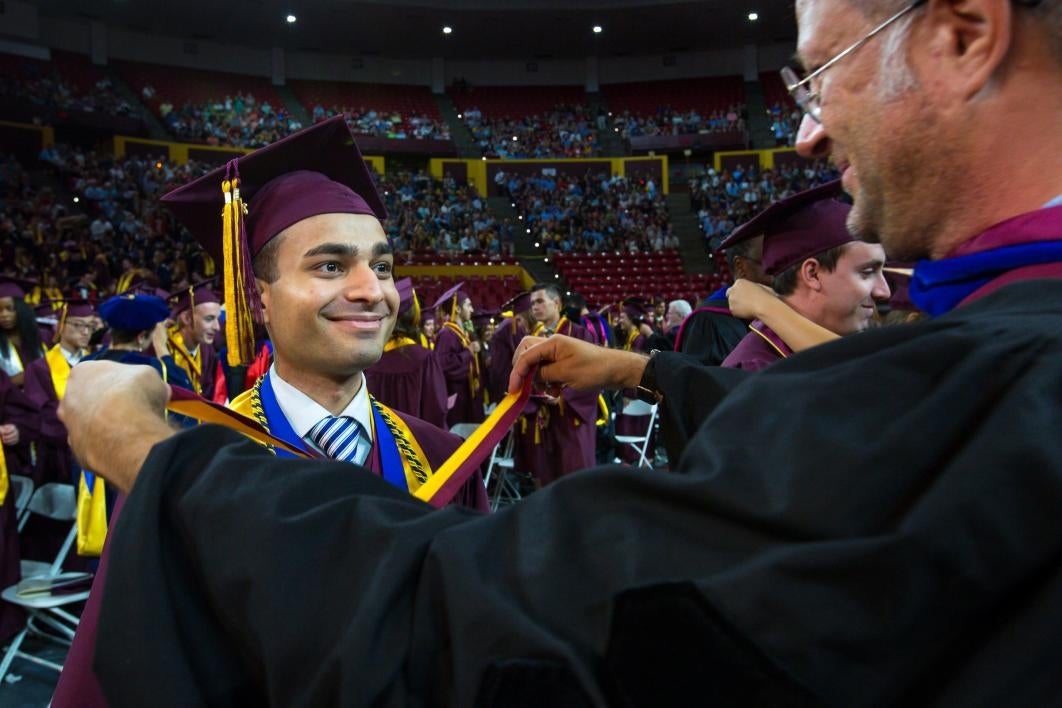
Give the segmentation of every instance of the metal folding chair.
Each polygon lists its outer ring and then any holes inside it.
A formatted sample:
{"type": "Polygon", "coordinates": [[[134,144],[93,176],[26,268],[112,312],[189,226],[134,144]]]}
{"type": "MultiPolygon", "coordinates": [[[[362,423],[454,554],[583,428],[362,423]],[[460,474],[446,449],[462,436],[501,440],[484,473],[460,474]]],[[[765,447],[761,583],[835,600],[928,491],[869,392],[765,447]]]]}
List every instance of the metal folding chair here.
{"type": "Polygon", "coordinates": [[[649,444],[652,439],[658,410],[658,404],[651,404],[638,399],[631,399],[623,408],[621,415],[640,417],[648,416],[648,423],[644,436],[624,435],[616,435],[614,440],[618,443],[630,446],[639,454],[638,467],[653,468],[652,462],[646,457],[649,444]]]}
{"type": "Polygon", "coordinates": [[[19,522],[21,530],[31,514],[35,513],[53,519],[70,523],[69,533],[52,563],[47,565],[44,572],[25,576],[18,584],[7,587],[0,595],[4,601],[23,607],[28,615],[25,628],[11,641],[0,663],[0,684],[16,657],[61,672],[62,665],[20,650],[23,642],[31,634],[69,648],[79,621],[78,617],[66,611],[64,607],[84,602],[88,598],[92,573],[62,573],[62,566],[76,539],[76,494],[73,485],[50,483],[42,486],[33,493],[19,522]]]}

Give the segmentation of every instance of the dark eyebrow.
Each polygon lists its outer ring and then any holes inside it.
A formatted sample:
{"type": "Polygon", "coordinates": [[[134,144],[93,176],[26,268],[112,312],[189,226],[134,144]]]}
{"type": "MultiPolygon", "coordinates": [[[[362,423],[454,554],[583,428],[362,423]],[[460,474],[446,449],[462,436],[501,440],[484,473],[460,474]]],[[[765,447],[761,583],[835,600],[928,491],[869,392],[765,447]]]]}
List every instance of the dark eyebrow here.
{"type": "MultiPolygon", "coordinates": [[[[304,253],[303,258],[310,258],[323,255],[331,255],[352,258],[357,256],[359,252],[357,247],[347,243],[341,243],[329,242],[315,246],[304,253]]],[[[389,255],[394,253],[393,245],[385,241],[381,241],[374,244],[372,250],[372,254],[374,258],[384,255],[389,255]]]]}
{"type": "Polygon", "coordinates": [[[881,269],[884,265],[884,261],[880,259],[872,259],[860,265],[859,268],[861,270],[870,267],[877,269],[881,269]]]}

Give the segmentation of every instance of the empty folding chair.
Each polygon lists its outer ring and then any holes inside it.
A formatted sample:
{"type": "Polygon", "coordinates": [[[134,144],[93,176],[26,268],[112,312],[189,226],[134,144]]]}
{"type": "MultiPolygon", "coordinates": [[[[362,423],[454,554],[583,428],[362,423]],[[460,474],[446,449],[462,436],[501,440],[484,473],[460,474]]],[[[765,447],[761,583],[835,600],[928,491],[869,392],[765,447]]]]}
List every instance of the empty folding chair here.
{"type": "Polygon", "coordinates": [[[615,439],[617,443],[631,446],[639,455],[638,466],[652,468],[652,463],[647,458],[647,451],[653,435],[658,408],[658,404],[650,404],[639,399],[631,399],[623,408],[621,415],[636,417],[648,417],[648,424],[643,435],[616,435],[615,439]]]}

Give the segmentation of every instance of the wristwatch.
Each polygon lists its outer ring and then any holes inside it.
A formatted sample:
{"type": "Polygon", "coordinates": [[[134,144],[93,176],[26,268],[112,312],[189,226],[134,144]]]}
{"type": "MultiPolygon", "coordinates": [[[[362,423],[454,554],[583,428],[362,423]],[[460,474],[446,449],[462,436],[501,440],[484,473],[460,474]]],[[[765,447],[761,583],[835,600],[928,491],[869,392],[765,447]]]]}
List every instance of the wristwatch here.
{"type": "Polygon", "coordinates": [[[651,404],[659,403],[664,396],[658,390],[655,370],[656,360],[656,356],[660,350],[656,349],[652,349],[649,353],[648,359],[640,381],[635,390],[638,399],[651,404]]]}

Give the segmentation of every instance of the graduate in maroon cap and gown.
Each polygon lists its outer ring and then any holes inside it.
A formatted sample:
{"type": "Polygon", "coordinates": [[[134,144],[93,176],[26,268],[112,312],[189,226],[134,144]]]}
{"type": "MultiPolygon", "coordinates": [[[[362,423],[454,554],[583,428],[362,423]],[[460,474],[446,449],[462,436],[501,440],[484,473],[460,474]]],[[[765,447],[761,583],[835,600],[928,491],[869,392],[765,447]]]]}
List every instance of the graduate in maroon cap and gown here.
{"type": "Polygon", "coordinates": [[[377,400],[395,410],[415,416],[442,429],[446,429],[447,401],[445,378],[431,350],[424,346],[424,340],[419,328],[420,306],[410,278],[405,278],[395,283],[400,296],[399,314],[392,334],[379,361],[364,371],[368,389],[377,400]]]}
{"type": "MultiPolygon", "coordinates": [[[[273,435],[292,446],[350,462],[350,475],[372,474],[411,494],[460,446],[461,438],[375,400],[365,384],[364,370],[380,358],[400,303],[392,277],[393,255],[381,224],[387,212],[342,116],[335,117],[240,158],[164,196],[162,200],[224,268],[228,363],[244,365],[255,357],[254,321],[261,318],[270,334],[274,363],[256,385],[230,403],[230,408],[258,422],[273,435]],[[247,200],[247,216],[220,229],[218,213],[229,220],[242,213],[241,200],[247,200]],[[232,238],[229,251],[241,264],[224,260],[219,236],[232,238]]],[[[106,706],[91,668],[96,624],[87,607],[68,661],[52,704],[53,708],[106,706]]],[[[485,512],[490,508],[479,469],[475,469],[450,503],[485,512]]],[[[96,584],[106,569],[109,539],[96,584]]],[[[270,448],[277,457],[293,457],[281,448],[270,448]]],[[[112,528],[119,513],[112,512],[112,528]]],[[[322,541],[339,543],[339,537],[322,541]]]]}
{"type": "Polygon", "coordinates": [[[502,320],[496,327],[490,339],[491,360],[489,366],[488,385],[491,402],[497,403],[507,395],[508,380],[512,367],[512,359],[517,346],[522,339],[533,330],[535,323],[531,315],[531,292],[527,291],[519,293],[501,306],[502,320]]]}
{"type": "Polygon", "coordinates": [[[33,362],[26,369],[24,388],[26,395],[39,407],[41,414],[41,443],[37,449],[38,463],[34,482],[36,486],[49,482],[77,483],[72,473],[73,461],[67,440],[67,430],[57,416],[58,405],[64,394],[71,367],[79,362],[87,353],[88,344],[93,332],[94,310],[92,304],[86,301],[58,302],[57,342],[44,357],[33,362]]]}
{"type": "MultiPolygon", "coordinates": [[[[867,329],[876,313],[875,301],[887,299],[890,291],[882,273],[884,253],[880,246],[863,243],[850,235],[845,222],[851,206],[836,199],[841,195],[841,185],[837,180],[777,202],[734,231],[722,246],[729,247],[744,240],[763,235],[763,271],[773,278],[773,288],[794,311],[839,336],[867,329]],[[815,266],[811,287],[804,283],[803,267],[810,259],[815,266]],[[850,277],[848,261],[853,258],[858,277],[850,277]],[[853,288],[851,282],[861,283],[853,288]]],[[[766,324],[756,319],[749,325],[750,331],[720,365],[725,367],[757,371],[789,357],[794,350],[766,324]]]]}
{"type": "MultiPolygon", "coordinates": [[[[545,393],[532,396],[517,424],[514,451],[514,461],[517,470],[531,473],[538,486],[544,486],[570,473],[590,467],[595,463],[596,435],[600,390],[576,390],[565,386],[556,397],[545,393]]],[[[561,313],[562,298],[559,289],[553,283],[538,283],[531,290],[531,314],[536,323],[532,335],[542,337],[564,335],[596,344],[594,336],[582,326],[571,321],[561,313]]]]}
{"type": "MultiPolygon", "coordinates": [[[[12,473],[32,478],[34,469],[31,448],[40,442],[40,414],[37,406],[4,372],[0,370],[0,482],[0,578],[0,585],[5,588],[18,582],[20,578],[20,545],[14,506],[14,498],[9,480],[12,473]]],[[[5,642],[21,629],[24,618],[21,608],[0,601],[0,643],[5,642]]]]}
{"type": "MultiPolygon", "coordinates": [[[[169,347],[178,365],[187,373],[196,393],[208,399],[217,400],[219,364],[214,346],[215,338],[220,329],[221,300],[212,288],[216,277],[170,295],[171,317],[175,322],[170,331],[169,347]]],[[[225,396],[218,402],[224,403],[225,396]]],[[[226,390],[222,381],[222,391],[226,390]]]]}
{"type": "Polygon", "coordinates": [[[32,362],[42,357],[45,353],[34,311],[25,301],[25,289],[34,286],[33,282],[7,276],[0,275],[0,367],[11,379],[15,385],[22,386],[26,367],[32,362]]]}
{"type": "Polygon", "coordinates": [[[473,309],[472,301],[461,289],[464,283],[459,283],[444,293],[433,306],[433,310],[446,312],[449,318],[438,330],[434,352],[446,378],[448,395],[453,398],[454,402],[448,413],[447,422],[450,427],[460,423],[478,423],[484,421],[483,382],[479,357],[479,343],[471,338],[469,331],[473,309]]]}

